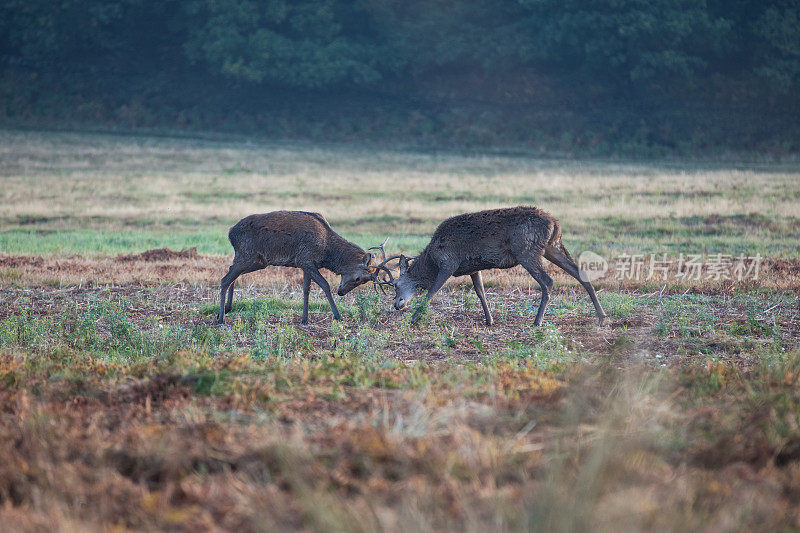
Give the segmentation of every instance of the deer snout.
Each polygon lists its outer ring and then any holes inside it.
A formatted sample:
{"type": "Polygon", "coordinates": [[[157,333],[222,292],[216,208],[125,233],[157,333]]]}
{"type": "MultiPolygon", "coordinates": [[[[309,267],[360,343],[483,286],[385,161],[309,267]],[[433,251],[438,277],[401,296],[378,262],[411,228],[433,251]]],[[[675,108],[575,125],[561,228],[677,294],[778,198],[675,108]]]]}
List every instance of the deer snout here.
{"type": "Polygon", "coordinates": [[[394,306],[396,310],[401,310],[406,307],[407,301],[408,300],[399,298],[395,300],[394,306]]]}

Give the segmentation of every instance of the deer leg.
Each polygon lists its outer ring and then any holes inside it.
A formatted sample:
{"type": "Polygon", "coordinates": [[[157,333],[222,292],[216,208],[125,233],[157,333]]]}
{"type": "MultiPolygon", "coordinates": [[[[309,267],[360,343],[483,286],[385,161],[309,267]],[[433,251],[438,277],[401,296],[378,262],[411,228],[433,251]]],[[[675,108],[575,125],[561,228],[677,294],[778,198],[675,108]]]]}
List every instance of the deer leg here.
{"type": "Polygon", "coordinates": [[[327,298],[331,307],[335,320],[341,320],[341,316],[335,303],[328,283],[316,267],[312,267],[307,270],[304,269],[315,283],[321,287],[327,298]]]}
{"type": "Polygon", "coordinates": [[[453,272],[448,269],[439,268],[440,269],[434,282],[426,294],[426,298],[429,300],[441,289],[447,280],[451,277],[453,272]]]}
{"type": "Polygon", "coordinates": [[[301,324],[307,324],[308,320],[308,314],[309,296],[311,281],[311,276],[305,271],[303,271],[303,312],[301,320],[301,324]]]}
{"type": "Polygon", "coordinates": [[[233,282],[241,275],[264,267],[257,264],[241,262],[234,262],[230,267],[228,273],[221,279],[220,304],[220,310],[217,319],[218,324],[224,324],[224,314],[230,309],[226,309],[226,295],[232,304],[232,296],[233,282]],[[227,295],[230,288],[231,294],[227,295]]]}
{"type": "Polygon", "coordinates": [[[538,326],[540,325],[549,300],[549,291],[553,286],[553,281],[545,271],[541,264],[540,260],[538,257],[536,260],[522,263],[522,265],[537,282],[539,284],[542,294],[539,307],[534,321],[534,325],[538,326]]]}
{"type": "Polygon", "coordinates": [[[486,302],[484,289],[481,272],[479,271],[471,274],[471,277],[474,288],[482,306],[485,316],[486,325],[491,327],[493,320],[486,302]]]}
{"type": "Polygon", "coordinates": [[[598,300],[594,289],[590,282],[581,279],[579,268],[566,250],[560,241],[556,244],[552,244],[545,247],[544,253],[544,257],[559,267],[581,283],[590,297],[594,306],[598,317],[599,325],[603,325],[604,320],[607,316],[598,300]]]}
{"type": "Polygon", "coordinates": [[[228,313],[231,311],[232,307],[233,298],[235,281],[230,284],[227,294],[227,301],[225,305],[225,312],[228,313]]]}

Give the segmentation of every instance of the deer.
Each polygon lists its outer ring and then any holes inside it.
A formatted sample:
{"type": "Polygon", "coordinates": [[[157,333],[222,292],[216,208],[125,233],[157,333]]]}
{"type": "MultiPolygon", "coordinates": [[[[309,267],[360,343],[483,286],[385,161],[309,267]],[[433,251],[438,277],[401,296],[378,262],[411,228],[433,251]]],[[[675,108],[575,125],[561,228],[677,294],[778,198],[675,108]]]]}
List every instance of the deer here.
{"type": "Polygon", "coordinates": [[[375,268],[389,275],[382,280],[375,280],[375,284],[393,286],[395,290],[394,309],[403,310],[419,288],[427,291],[426,297],[429,301],[451,276],[469,275],[485,316],[486,326],[492,326],[493,319],[486,301],[481,271],[494,268],[507,269],[521,264],[540,286],[542,296],[533,324],[540,327],[554,282],[542,266],[542,257],[555,264],[581,283],[591,299],[601,326],[607,317],[590,282],[581,278],[581,271],[561,241],[561,229],[557,219],[544,211],[528,205],[462,214],[445,220],[437,227],[429,243],[418,256],[410,257],[400,254],[384,258],[375,268]],[[399,277],[395,279],[387,263],[399,258],[399,277]]]}
{"type": "Polygon", "coordinates": [[[341,320],[341,315],[334,301],[329,284],[319,270],[324,268],[342,276],[336,294],[343,296],[358,286],[374,280],[376,270],[372,263],[375,257],[336,233],[321,213],[298,211],[275,211],[268,213],[247,216],[231,227],[228,236],[235,252],[233,263],[221,281],[220,308],[217,318],[217,324],[224,324],[224,315],[232,309],[234,286],[236,279],[243,274],[253,272],[269,266],[284,266],[300,268],[303,272],[303,308],[301,323],[307,325],[310,286],[312,280],[322,289],[330,305],[335,320],[341,320]]]}

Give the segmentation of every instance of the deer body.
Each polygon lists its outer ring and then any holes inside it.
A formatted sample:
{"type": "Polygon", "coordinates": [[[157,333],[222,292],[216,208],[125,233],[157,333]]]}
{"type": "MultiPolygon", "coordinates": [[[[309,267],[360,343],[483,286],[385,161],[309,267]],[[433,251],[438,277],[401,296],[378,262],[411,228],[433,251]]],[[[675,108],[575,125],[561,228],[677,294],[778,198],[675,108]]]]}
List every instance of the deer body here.
{"type": "Polygon", "coordinates": [[[235,279],[242,274],[262,269],[268,266],[285,266],[303,269],[303,293],[304,303],[301,323],[306,324],[308,319],[308,303],[311,280],[320,286],[326,295],[336,320],[342,319],[331,294],[329,285],[318,269],[324,268],[342,276],[337,292],[341,297],[360,284],[373,280],[374,275],[370,264],[373,256],[337,234],[321,214],[301,211],[276,211],[271,213],[251,215],[242,219],[229,230],[229,239],[235,251],[233,263],[221,281],[220,306],[217,322],[223,323],[225,313],[231,310],[235,279]]]}
{"type": "Polygon", "coordinates": [[[540,258],[545,257],[575,278],[584,286],[593,302],[601,325],[606,316],[590,283],[580,279],[579,269],[561,242],[560,226],[556,219],[544,211],[531,207],[520,206],[459,215],[446,220],[439,225],[425,249],[413,260],[400,256],[400,277],[392,282],[396,291],[395,308],[402,309],[420,288],[427,290],[427,298],[431,298],[451,276],[470,275],[477,295],[483,308],[487,325],[491,325],[493,321],[487,305],[480,271],[493,268],[507,269],[521,264],[541,286],[542,296],[534,324],[540,325],[548,300],[553,281],[543,268],[540,258]]]}

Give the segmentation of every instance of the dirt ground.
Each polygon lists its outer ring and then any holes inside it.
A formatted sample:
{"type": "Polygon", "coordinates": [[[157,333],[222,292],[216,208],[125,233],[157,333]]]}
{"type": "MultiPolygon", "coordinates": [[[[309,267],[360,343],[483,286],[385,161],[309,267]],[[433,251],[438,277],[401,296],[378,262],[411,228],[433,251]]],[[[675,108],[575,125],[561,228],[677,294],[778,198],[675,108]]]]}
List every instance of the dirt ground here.
{"type": "MultiPolygon", "coordinates": [[[[197,307],[218,302],[217,284],[229,265],[228,258],[198,255],[195,249],[176,251],[164,248],[135,254],[101,258],[72,257],[0,256],[0,273],[13,280],[1,296],[0,319],[12,315],[23,307],[33,314],[45,314],[64,307],[64,302],[74,302],[77,309],[85,309],[91,299],[99,294],[122,297],[132,302],[131,317],[159,316],[170,323],[189,325],[209,325],[215,317],[197,313],[197,307]]],[[[533,329],[531,317],[519,313],[520,304],[538,305],[540,293],[534,280],[520,266],[509,270],[492,270],[485,275],[487,297],[495,311],[503,314],[492,327],[486,327],[479,307],[466,312],[463,305],[464,295],[472,290],[467,277],[451,279],[431,304],[434,320],[447,320],[458,330],[471,332],[481,337],[484,351],[489,352],[518,338],[530,338],[533,329]]],[[[601,280],[594,284],[600,294],[611,292],[649,303],[668,296],[692,294],[722,297],[749,290],[793,291],[800,295],[800,260],[765,259],[758,282],[706,281],[663,284],[644,280],[601,280]]],[[[651,306],[645,305],[629,316],[610,318],[602,328],[597,328],[593,314],[568,313],[555,319],[551,314],[547,317],[566,334],[592,352],[605,353],[622,331],[636,346],[630,352],[663,354],[665,363],[678,361],[668,340],[652,335],[660,316],[651,306]]],[[[236,300],[265,296],[300,301],[301,270],[292,268],[271,267],[242,277],[237,281],[236,300]]],[[[455,346],[446,354],[411,341],[390,346],[391,354],[401,360],[456,358],[480,360],[481,352],[473,345],[455,346]]],[[[787,342],[799,335],[800,310],[777,305],[764,310],[763,320],[777,324],[787,342]]],[[[548,263],[547,270],[555,281],[555,296],[589,301],[582,288],[561,270],[548,263]]],[[[299,311],[290,319],[298,329],[319,340],[327,337],[332,319],[328,312],[317,313],[307,326],[299,324],[299,311]]],[[[402,314],[393,310],[390,295],[383,297],[383,312],[374,325],[377,330],[391,330],[402,319],[402,314]]],[[[732,307],[719,309],[718,324],[727,324],[745,319],[741,310],[732,307]]],[[[313,297],[324,302],[320,291],[314,285],[313,297]]],[[[356,292],[347,296],[343,301],[352,303],[356,292]]],[[[333,273],[325,272],[330,282],[335,283],[333,273]]],[[[277,324],[282,318],[274,316],[268,319],[277,324]]],[[[366,285],[358,290],[373,290],[366,285]]]]}
{"type": "MultiPolygon", "coordinates": [[[[195,248],[178,251],[163,248],[139,253],[105,257],[70,256],[60,257],[10,255],[0,254],[0,280],[18,285],[22,283],[37,285],[115,285],[128,283],[151,285],[165,283],[218,284],[230,264],[231,258],[198,254],[195,248]]],[[[747,280],[740,282],[725,280],[718,282],[703,281],[678,283],[671,281],[668,286],[682,286],[692,292],[731,291],[758,287],[768,289],[791,290],[800,283],[800,259],[767,258],[761,263],[760,276],[757,282],[747,280]]],[[[239,283],[255,285],[278,285],[297,282],[303,278],[299,270],[285,267],[270,267],[264,270],[244,276],[239,283]]],[[[520,266],[507,270],[491,270],[486,276],[486,285],[522,289],[536,289],[536,283],[520,266]]],[[[657,280],[633,279],[616,280],[615,276],[611,273],[595,283],[596,287],[612,290],[633,290],[658,284],[657,280]]],[[[548,273],[559,284],[577,285],[574,280],[552,264],[545,262],[548,273]]],[[[463,284],[463,279],[450,279],[449,284],[463,284]]]]}
{"type": "MultiPolygon", "coordinates": [[[[597,284],[611,318],[599,328],[582,287],[551,269],[556,285],[544,331],[558,333],[568,349],[582,354],[582,360],[545,371],[502,355],[539,339],[543,329],[531,325],[540,293],[524,270],[492,272],[485,279],[496,324],[486,328],[480,306],[465,304],[472,289],[462,280],[453,281],[431,302],[428,322],[412,329],[386,296],[365,331],[360,317],[348,313],[338,331],[318,289],[313,292],[314,311],[307,326],[299,323],[299,309],[259,317],[267,330],[300,332],[305,352],[282,362],[254,362],[249,354],[255,345],[235,312],[221,328],[213,326],[218,280],[227,268],[228,259],[165,249],[111,258],[0,256],[0,321],[82,315],[98,300],[125,301],[125,318],[136,331],[151,332],[160,325],[235,336],[232,347],[211,357],[199,349],[120,363],[107,354],[9,345],[0,352],[0,518],[10,530],[332,531],[485,530],[599,531],[684,530],[729,531],[790,529],[800,524],[800,433],[794,430],[797,372],[763,380],[757,355],[775,346],[795,352],[800,341],[799,261],[766,260],[759,288],[722,282],[691,285],[604,281],[597,284]],[[380,339],[380,362],[337,356],[335,341],[356,345],[361,334],[380,339]],[[689,329],[674,328],[665,317],[665,300],[702,299],[702,304],[676,310],[689,329]],[[703,311],[703,331],[693,334],[695,317],[680,314],[703,311]]],[[[293,269],[272,268],[242,278],[235,301],[300,302],[301,273],[293,269]]],[[[374,290],[367,285],[337,301],[356,310],[358,292],[374,290]]]]}

